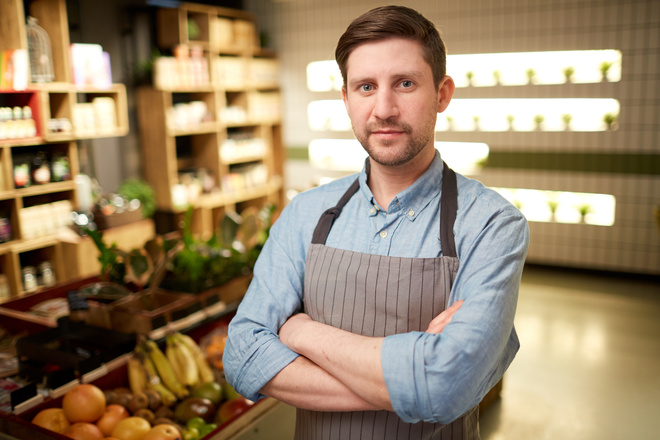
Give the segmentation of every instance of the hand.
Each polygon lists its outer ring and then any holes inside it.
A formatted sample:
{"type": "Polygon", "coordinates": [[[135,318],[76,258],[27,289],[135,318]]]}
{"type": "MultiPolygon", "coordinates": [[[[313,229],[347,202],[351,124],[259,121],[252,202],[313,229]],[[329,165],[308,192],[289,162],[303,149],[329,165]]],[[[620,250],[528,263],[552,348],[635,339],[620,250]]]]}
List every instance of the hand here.
{"type": "Polygon", "coordinates": [[[292,350],[298,352],[295,347],[295,337],[301,330],[304,325],[310,322],[313,322],[310,316],[301,312],[290,317],[282,326],[279,331],[279,337],[282,343],[283,343],[292,350]]]}
{"type": "Polygon", "coordinates": [[[426,331],[427,333],[434,334],[438,334],[442,332],[445,326],[451,322],[453,316],[460,308],[465,300],[459,300],[446,309],[433,319],[430,323],[426,331]]]}

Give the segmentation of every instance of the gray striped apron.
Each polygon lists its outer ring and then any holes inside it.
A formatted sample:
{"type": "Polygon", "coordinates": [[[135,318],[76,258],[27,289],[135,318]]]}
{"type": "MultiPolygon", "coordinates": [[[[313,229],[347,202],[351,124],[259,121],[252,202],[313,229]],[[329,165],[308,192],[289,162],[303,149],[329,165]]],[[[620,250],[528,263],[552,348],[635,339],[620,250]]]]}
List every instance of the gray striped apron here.
{"type": "MultiPolygon", "coordinates": [[[[316,227],[306,261],[304,300],[304,311],[313,319],[357,334],[380,337],[413,331],[425,331],[432,319],[446,308],[452,284],[459,266],[454,242],[453,229],[457,207],[456,177],[453,171],[444,164],[441,205],[440,233],[443,256],[435,258],[407,258],[382,256],[342,250],[325,246],[325,242],[334,221],[340,214],[343,207],[360,186],[357,179],[334,208],[325,211],[316,227]]],[[[478,404],[456,420],[448,424],[420,422],[412,424],[402,421],[393,411],[323,412],[297,409],[295,439],[380,440],[422,439],[465,440],[479,439],[478,404]]]]}

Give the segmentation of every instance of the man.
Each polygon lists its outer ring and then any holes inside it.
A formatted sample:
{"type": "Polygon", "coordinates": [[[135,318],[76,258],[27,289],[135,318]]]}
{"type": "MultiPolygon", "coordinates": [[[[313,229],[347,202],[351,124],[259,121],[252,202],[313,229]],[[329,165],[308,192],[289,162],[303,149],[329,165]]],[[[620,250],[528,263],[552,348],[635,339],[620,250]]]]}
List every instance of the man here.
{"type": "Polygon", "coordinates": [[[448,169],[433,146],[436,115],[447,108],[454,92],[453,80],[445,74],[445,46],[432,23],[408,7],[379,7],[354,20],[340,39],[335,53],[344,81],[342,96],[356,136],[369,155],[362,173],[301,193],[287,206],[273,228],[255,268],[254,279],[229,328],[229,338],[224,359],[226,378],[239,392],[252,400],[270,395],[297,407],[296,437],[302,439],[365,439],[478,438],[478,403],[508,368],[519,346],[513,325],[520,278],[529,240],[527,224],[520,212],[491,190],[448,169]]]}

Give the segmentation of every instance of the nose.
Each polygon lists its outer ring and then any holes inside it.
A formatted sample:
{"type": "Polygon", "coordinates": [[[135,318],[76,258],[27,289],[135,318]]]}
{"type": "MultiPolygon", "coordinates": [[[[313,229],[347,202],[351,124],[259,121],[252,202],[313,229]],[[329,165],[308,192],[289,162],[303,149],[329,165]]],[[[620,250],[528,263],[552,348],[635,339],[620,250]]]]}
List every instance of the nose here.
{"type": "Polygon", "coordinates": [[[379,119],[384,120],[393,117],[398,116],[399,111],[395,94],[392,90],[386,89],[380,89],[375,97],[373,112],[373,116],[379,119]]]}

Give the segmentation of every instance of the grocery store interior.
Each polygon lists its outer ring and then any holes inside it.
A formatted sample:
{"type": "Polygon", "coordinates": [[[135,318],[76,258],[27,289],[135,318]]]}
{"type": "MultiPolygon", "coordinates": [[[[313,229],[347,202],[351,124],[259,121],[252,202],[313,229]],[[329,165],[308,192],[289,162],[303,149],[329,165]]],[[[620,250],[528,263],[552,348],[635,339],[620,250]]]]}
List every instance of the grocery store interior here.
{"type": "MultiPolygon", "coordinates": [[[[291,199],[301,192],[362,170],[366,154],[356,139],[341,97],[342,78],[333,56],[337,40],[355,17],[386,2],[371,0],[209,0],[1,0],[0,9],[0,439],[64,438],[30,422],[41,408],[57,406],[74,384],[92,383],[115,388],[127,386],[126,364],[136,343],[125,336],[145,335],[165,348],[169,332],[186,333],[196,340],[216,373],[222,370],[215,337],[226,339],[226,326],[249,284],[254,261],[272,223],[291,199]],[[84,327],[105,330],[106,348],[73,347],[65,336],[84,327]]],[[[436,147],[451,168],[499,192],[526,216],[531,234],[514,323],[522,346],[499,386],[481,403],[481,439],[656,439],[660,424],[660,167],[660,2],[653,0],[464,0],[412,0],[400,3],[417,10],[437,25],[447,46],[447,70],[457,86],[449,108],[436,118],[436,147]]],[[[208,439],[293,439],[295,409],[267,398],[230,421],[217,419],[208,439]]]]}

